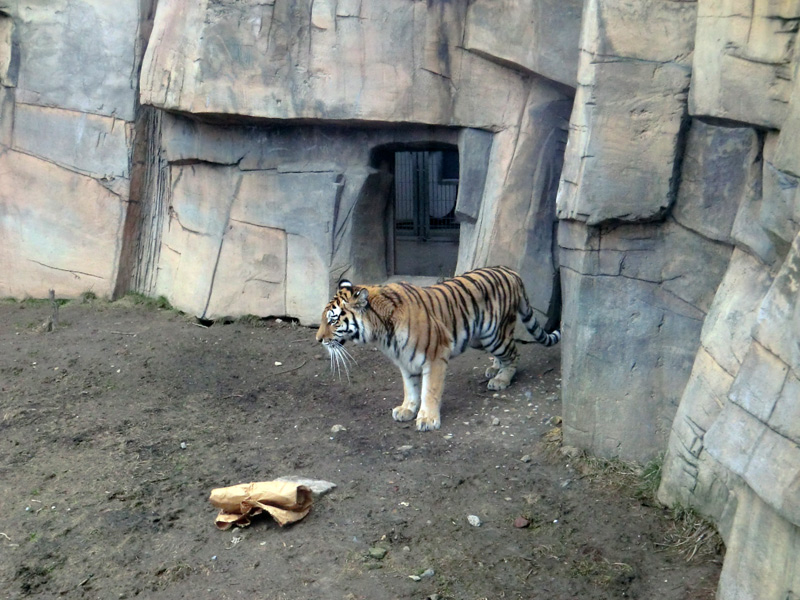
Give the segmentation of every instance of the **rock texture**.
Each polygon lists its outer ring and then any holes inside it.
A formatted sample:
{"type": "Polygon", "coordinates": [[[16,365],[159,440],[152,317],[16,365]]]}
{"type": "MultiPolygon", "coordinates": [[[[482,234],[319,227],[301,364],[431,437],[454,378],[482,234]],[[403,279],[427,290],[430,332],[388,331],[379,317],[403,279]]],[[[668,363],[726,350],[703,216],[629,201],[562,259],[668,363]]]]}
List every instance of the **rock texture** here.
{"type": "Polygon", "coordinates": [[[343,275],[357,281],[381,281],[392,275],[391,195],[394,151],[418,148],[458,149],[460,187],[454,211],[460,223],[458,271],[499,262],[519,269],[540,317],[551,308],[559,272],[563,291],[563,394],[565,442],[598,454],[642,461],[664,455],[661,501],[693,507],[716,522],[729,546],[718,593],[719,600],[795,598],[800,574],[793,558],[800,548],[800,347],[800,193],[800,89],[797,3],[786,0],[727,0],[616,2],[604,0],[489,2],[178,0],[156,3],[152,0],[0,0],[0,296],[75,296],[86,291],[108,296],[132,290],[169,299],[176,307],[206,320],[247,314],[285,316],[313,324],[336,281],[343,275]]]}
{"type": "Polygon", "coordinates": [[[504,34],[502,45],[483,5],[452,3],[235,3],[185,1],[159,7],[141,76],[141,101],[164,110],[201,115],[233,115],[260,120],[243,127],[202,125],[173,117],[163,120],[161,169],[167,182],[159,205],[173,208],[139,243],[150,250],[146,268],[158,275],[141,274],[148,293],[163,295],[180,308],[209,319],[246,313],[294,316],[307,325],[316,321],[334,283],[344,274],[356,281],[381,281],[392,275],[386,226],[393,149],[431,144],[446,145],[459,149],[461,187],[456,209],[461,218],[458,271],[494,262],[508,264],[521,272],[540,315],[548,311],[558,268],[554,205],[571,107],[571,90],[532,71],[540,64],[548,64],[544,75],[558,82],[573,82],[578,49],[565,40],[578,37],[580,18],[579,2],[569,2],[558,13],[532,2],[515,4],[514,36],[536,38],[536,47],[522,56],[504,34]],[[180,214],[198,209],[215,230],[193,229],[180,214]],[[303,118],[304,125],[276,125],[303,118]],[[194,264],[195,244],[204,260],[194,264]],[[552,23],[556,21],[565,33],[556,35],[552,23]]]}
{"type": "Polygon", "coordinates": [[[0,1],[0,177],[0,295],[45,297],[51,288],[60,296],[74,296],[86,291],[106,296],[111,295],[117,282],[122,234],[130,193],[133,130],[137,105],[136,82],[144,31],[151,2],[127,0],[111,4],[97,0],[44,2],[0,1]]]}

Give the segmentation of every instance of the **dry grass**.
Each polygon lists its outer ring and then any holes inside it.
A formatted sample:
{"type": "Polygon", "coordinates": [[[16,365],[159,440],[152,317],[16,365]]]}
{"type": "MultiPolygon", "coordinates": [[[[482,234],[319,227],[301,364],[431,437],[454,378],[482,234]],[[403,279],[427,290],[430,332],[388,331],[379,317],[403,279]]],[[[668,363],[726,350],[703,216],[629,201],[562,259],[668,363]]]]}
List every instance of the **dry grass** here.
{"type": "Polygon", "coordinates": [[[721,538],[714,525],[691,509],[677,507],[673,509],[673,516],[671,529],[667,532],[664,542],[658,545],[667,549],[675,551],[688,562],[696,558],[710,558],[721,557],[724,551],[724,545],[721,538]]]}
{"type": "MultiPolygon", "coordinates": [[[[581,478],[587,479],[594,484],[627,493],[644,505],[658,505],[656,494],[661,480],[663,459],[657,459],[644,466],[616,459],[607,459],[588,455],[585,451],[563,447],[562,421],[560,417],[554,417],[553,422],[555,426],[543,436],[543,445],[547,454],[551,456],[569,456],[571,465],[581,473],[581,478]]],[[[724,552],[724,544],[713,523],[701,516],[694,510],[675,506],[672,510],[671,527],[660,547],[676,552],[688,562],[700,558],[706,559],[720,557],[724,552]]]]}

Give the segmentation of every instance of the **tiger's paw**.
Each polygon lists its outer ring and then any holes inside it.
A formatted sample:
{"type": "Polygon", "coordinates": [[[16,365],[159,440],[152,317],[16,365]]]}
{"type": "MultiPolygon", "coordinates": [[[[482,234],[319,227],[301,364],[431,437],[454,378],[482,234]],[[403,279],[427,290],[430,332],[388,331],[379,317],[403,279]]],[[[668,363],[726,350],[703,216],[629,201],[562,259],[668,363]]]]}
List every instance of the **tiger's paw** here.
{"type": "Polygon", "coordinates": [[[496,367],[492,366],[486,368],[485,375],[485,377],[490,378],[490,379],[495,377],[496,376],[500,369],[496,367]]]}
{"type": "Polygon", "coordinates": [[[488,389],[492,391],[498,391],[506,389],[510,385],[510,381],[502,377],[496,376],[490,380],[487,385],[488,389]]]}
{"type": "Polygon", "coordinates": [[[440,428],[440,419],[437,417],[422,416],[418,416],[416,420],[416,427],[419,432],[436,430],[440,428]]]}
{"type": "Polygon", "coordinates": [[[393,419],[401,422],[413,420],[415,416],[415,412],[401,405],[394,408],[392,412],[393,419]]]}

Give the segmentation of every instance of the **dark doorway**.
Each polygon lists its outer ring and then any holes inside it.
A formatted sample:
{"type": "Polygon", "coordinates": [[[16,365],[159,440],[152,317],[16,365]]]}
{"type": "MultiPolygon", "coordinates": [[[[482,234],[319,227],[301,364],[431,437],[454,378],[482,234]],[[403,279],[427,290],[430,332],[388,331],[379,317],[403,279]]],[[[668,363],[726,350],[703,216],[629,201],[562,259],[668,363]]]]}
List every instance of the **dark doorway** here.
{"type": "Polygon", "coordinates": [[[400,275],[450,277],[454,274],[458,257],[459,225],[455,217],[455,208],[458,191],[459,161],[457,150],[416,150],[395,152],[393,225],[394,241],[394,273],[400,275]]]}

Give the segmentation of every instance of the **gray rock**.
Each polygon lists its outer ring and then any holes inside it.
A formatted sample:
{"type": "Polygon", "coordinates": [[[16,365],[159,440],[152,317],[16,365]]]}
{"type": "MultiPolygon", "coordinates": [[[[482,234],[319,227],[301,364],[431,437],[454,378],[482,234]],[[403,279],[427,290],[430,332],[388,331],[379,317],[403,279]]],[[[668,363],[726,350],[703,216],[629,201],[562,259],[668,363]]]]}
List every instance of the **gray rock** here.
{"type": "Polygon", "coordinates": [[[674,4],[651,1],[632,4],[623,4],[602,0],[590,0],[585,5],[580,47],[582,51],[578,71],[578,86],[570,126],[570,134],[557,202],[558,218],[579,220],[594,225],[614,220],[630,221],[649,220],[662,217],[675,198],[674,185],[690,78],[689,58],[694,41],[695,5],[690,3],[674,4]],[[645,24],[646,32],[629,28],[630,20],[645,24]]]}
{"type": "Polygon", "coordinates": [[[683,162],[679,192],[673,212],[675,219],[684,226],[714,240],[731,243],[731,231],[740,205],[744,199],[757,192],[761,163],[757,158],[760,151],[760,141],[754,129],[747,127],[730,128],[711,125],[693,119],[689,132],[683,162]]]}
{"type": "Polygon", "coordinates": [[[690,110],[693,115],[703,115],[750,123],[769,128],[779,128],[786,116],[791,90],[791,78],[785,76],[785,65],[791,58],[794,33],[782,28],[783,19],[794,19],[799,16],[796,4],[788,1],[778,2],[763,11],[750,4],[732,13],[729,4],[723,0],[711,0],[699,4],[696,41],[693,60],[694,74],[690,95],[690,110]]]}
{"type": "Polygon", "coordinates": [[[321,497],[335,489],[338,485],[330,481],[308,478],[300,476],[287,475],[275,478],[278,481],[285,481],[308,487],[315,497],[321,497]]]}
{"type": "Polygon", "coordinates": [[[386,548],[376,546],[369,548],[368,553],[368,557],[378,560],[382,560],[386,555],[388,551],[386,548]]]}

